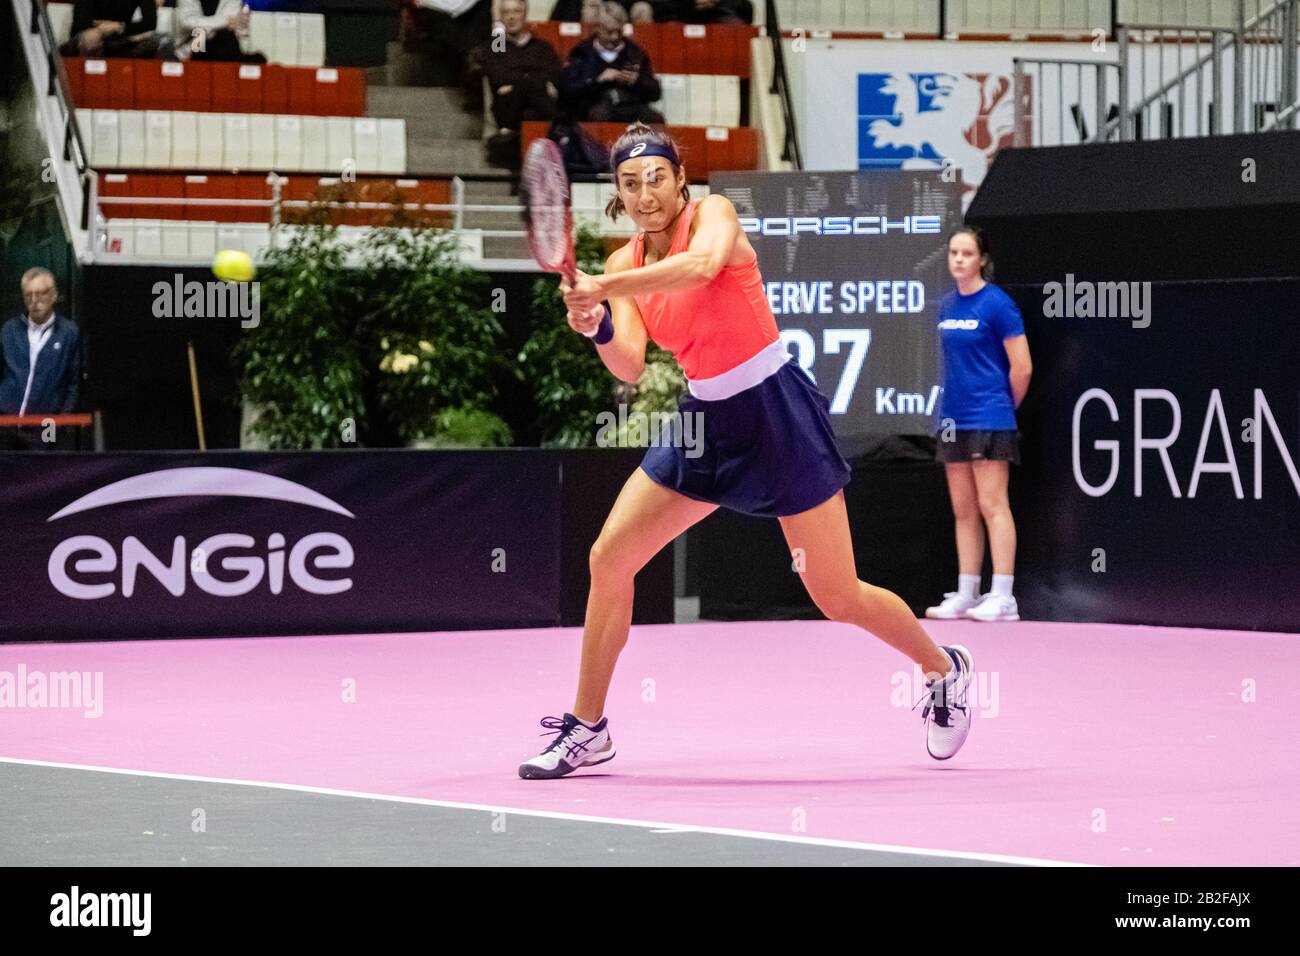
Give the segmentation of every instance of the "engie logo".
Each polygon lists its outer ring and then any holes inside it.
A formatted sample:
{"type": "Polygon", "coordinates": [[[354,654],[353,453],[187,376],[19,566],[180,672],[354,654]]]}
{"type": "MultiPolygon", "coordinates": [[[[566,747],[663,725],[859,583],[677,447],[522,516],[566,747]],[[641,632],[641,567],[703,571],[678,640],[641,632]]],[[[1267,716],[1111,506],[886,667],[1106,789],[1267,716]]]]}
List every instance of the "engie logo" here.
{"type": "MultiPolygon", "coordinates": [[[[170,556],[155,555],[134,534],[124,537],[118,550],[110,541],[95,535],[73,535],[57,544],[48,558],[48,578],[57,591],[72,599],[93,600],[116,594],[119,580],[123,597],[132,598],[140,570],[149,574],[177,598],[184,595],[189,581],[206,593],[221,597],[235,597],[252,592],[265,580],[272,595],[283,593],[286,578],[302,591],[322,595],[343,593],[352,587],[351,577],[326,577],[321,572],[351,569],[355,555],[348,539],[332,531],[307,534],[289,546],[284,533],[270,533],[262,547],[252,535],[236,532],[212,534],[188,550],[185,536],[176,535],[170,556]],[[229,580],[215,578],[209,571],[214,564],[223,571],[239,577],[229,580]]],[[[217,467],[192,467],[156,471],[111,483],[73,501],[46,520],[52,522],[95,509],[124,502],[194,496],[233,496],[287,502],[324,510],[350,518],[356,516],[332,500],[300,484],[277,477],[241,469],[217,467]]]]}

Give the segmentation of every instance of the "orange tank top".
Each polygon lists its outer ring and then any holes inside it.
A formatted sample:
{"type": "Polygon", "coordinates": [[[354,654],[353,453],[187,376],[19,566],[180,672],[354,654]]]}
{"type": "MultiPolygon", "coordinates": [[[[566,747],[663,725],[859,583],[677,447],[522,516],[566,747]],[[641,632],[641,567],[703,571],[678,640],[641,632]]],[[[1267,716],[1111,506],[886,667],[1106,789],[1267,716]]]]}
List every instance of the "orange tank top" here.
{"type": "MultiPolygon", "coordinates": [[[[650,337],[656,344],[672,353],[689,380],[697,381],[721,375],[746,361],[779,338],[779,331],[764,291],[755,252],[749,262],[724,267],[708,284],[689,289],[647,293],[633,296],[650,337]]],[[[680,215],[674,238],[666,258],[689,248],[690,228],[699,199],[691,200],[680,215]]],[[[633,238],[633,267],[644,266],[644,233],[633,238]]]]}

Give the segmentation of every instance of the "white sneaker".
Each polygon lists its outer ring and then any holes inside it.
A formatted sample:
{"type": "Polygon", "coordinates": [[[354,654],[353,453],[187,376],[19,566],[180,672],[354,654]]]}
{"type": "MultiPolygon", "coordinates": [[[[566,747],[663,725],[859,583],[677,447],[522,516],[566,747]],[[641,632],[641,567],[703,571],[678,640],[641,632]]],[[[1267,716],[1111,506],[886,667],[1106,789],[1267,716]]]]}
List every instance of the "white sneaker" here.
{"type": "Polygon", "coordinates": [[[1019,621],[1018,606],[1014,597],[1006,597],[991,592],[984,595],[978,604],[965,612],[965,616],[969,619],[986,622],[1005,621],[1019,621]]]}
{"type": "Polygon", "coordinates": [[[973,676],[973,660],[969,651],[961,645],[941,646],[954,663],[954,669],[944,679],[927,684],[926,703],[922,716],[927,726],[927,750],[934,759],[945,760],[955,755],[964,743],[969,733],[972,713],[968,705],[968,689],[973,676]]]}
{"type": "Polygon", "coordinates": [[[950,620],[963,618],[967,610],[976,606],[979,602],[977,598],[964,596],[957,592],[947,592],[944,599],[939,605],[926,608],[926,617],[932,619],[950,620]]]}
{"type": "Polygon", "coordinates": [[[599,765],[612,759],[616,752],[607,728],[608,717],[603,717],[594,728],[589,728],[570,713],[565,713],[563,718],[547,717],[542,719],[541,725],[551,731],[558,731],[556,738],[541,754],[523,763],[519,768],[519,777],[526,779],[550,779],[564,776],[581,767],[599,765]]]}

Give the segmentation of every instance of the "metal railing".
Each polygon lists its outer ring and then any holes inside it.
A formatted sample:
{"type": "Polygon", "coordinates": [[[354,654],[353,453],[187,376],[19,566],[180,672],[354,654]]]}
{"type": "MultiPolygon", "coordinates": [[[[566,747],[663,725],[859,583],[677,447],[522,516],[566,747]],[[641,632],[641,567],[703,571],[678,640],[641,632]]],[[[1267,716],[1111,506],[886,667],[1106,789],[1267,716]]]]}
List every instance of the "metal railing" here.
{"type": "MultiPolygon", "coordinates": [[[[71,93],[71,87],[58,48],[53,29],[41,0],[30,0],[30,32],[40,38],[47,74],[45,97],[54,97],[59,116],[62,158],[74,165],[78,179],[81,198],[81,210],[68,210],[69,218],[79,223],[82,230],[90,230],[93,205],[94,177],[90,172],[84,140],[78,125],[71,93]]],[[[37,94],[42,95],[38,87],[37,94]]]]}
{"type": "Polygon", "coordinates": [[[1056,145],[1073,142],[1186,137],[1295,128],[1300,105],[1296,66],[1300,49],[1300,0],[1237,0],[1235,26],[1197,25],[1119,24],[1116,29],[1117,59],[1093,61],[1021,58],[1016,60],[1016,145],[1056,145]],[[1050,108],[1053,91],[1057,100],[1055,111],[1050,108]]]}
{"type": "Polygon", "coordinates": [[[781,159],[791,163],[795,170],[803,169],[802,158],[797,133],[792,97],[784,59],[781,30],[775,0],[766,0],[766,30],[772,44],[773,58],[773,73],[770,94],[779,96],[785,132],[782,148],[781,159]]]}
{"type": "Polygon", "coordinates": [[[1115,97],[1119,96],[1122,87],[1121,73],[1118,63],[1094,60],[1067,59],[1015,58],[1013,68],[1015,102],[1014,145],[1018,147],[1033,145],[1058,145],[1071,142],[1085,143],[1103,141],[1108,134],[1107,118],[1115,97]],[[1047,106],[1055,98],[1056,110],[1048,113],[1047,106]],[[1085,111],[1084,104],[1092,104],[1091,116],[1085,111]]]}

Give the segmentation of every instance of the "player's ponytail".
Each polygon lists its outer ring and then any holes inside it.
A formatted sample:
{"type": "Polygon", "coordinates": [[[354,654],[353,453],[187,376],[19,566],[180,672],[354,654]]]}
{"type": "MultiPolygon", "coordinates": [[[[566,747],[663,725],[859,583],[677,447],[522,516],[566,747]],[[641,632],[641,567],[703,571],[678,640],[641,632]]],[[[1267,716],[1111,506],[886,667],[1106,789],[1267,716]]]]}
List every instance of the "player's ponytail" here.
{"type": "Polygon", "coordinates": [[[962,234],[970,234],[974,239],[981,257],[981,265],[980,269],[981,277],[987,282],[993,281],[994,268],[993,261],[989,255],[987,240],[983,231],[978,226],[968,225],[959,228],[950,233],[947,239],[948,244],[956,236],[962,234]]]}
{"type": "MultiPolygon", "coordinates": [[[[618,157],[626,151],[641,143],[670,149],[680,160],[681,149],[674,139],[664,131],[638,121],[627,126],[625,130],[612,145],[609,152],[610,169],[615,173],[615,192],[605,208],[605,213],[615,221],[626,211],[618,192],[617,175],[618,157]]],[[[690,202],[689,184],[683,183],[681,194],[683,201],[690,202]]],[[[679,172],[680,163],[670,161],[674,177],[679,172]]]]}

